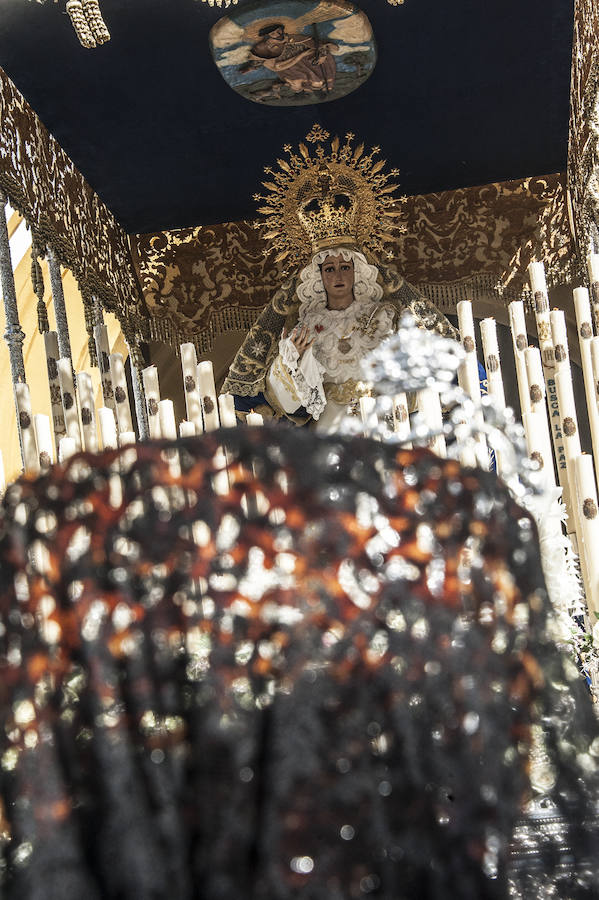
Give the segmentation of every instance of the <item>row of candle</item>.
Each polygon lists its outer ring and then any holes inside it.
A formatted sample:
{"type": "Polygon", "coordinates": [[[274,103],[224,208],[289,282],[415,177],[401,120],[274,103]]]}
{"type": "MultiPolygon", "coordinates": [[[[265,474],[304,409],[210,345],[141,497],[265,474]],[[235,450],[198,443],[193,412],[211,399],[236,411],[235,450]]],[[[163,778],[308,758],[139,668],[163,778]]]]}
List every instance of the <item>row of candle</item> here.
{"type": "MultiPolygon", "coordinates": [[[[567,529],[578,552],[588,608],[592,615],[599,610],[599,559],[592,549],[599,545],[599,524],[597,491],[594,470],[599,461],[599,337],[594,337],[591,322],[599,323],[599,278],[593,278],[595,301],[592,318],[588,291],[584,288],[575,288],[574,299],[594,455],[582,454],[568,349],[565,315],[562,310],[550,310],[542,263],[533,263],[528,270],[535,298],[534,310],[540,348],[529,346],[523,302],[517,301],[510,304],[509,311],[519,395],[528,452],[539,464],[546,487],[556,488],[555,462],[567,512],[567,529]]],[[[479,407],[478,415],[482,416],[477,347],[471,301],[462,301],[457,306],[460,335],[466,354],[459,372],[459,384],[479,407]]],[[[488,392],[498,407],[505,408],[505,394],[495,320],[489,317],[481,321],[482,354],[486,370],[488,392]]],[[[438,394],[424,390],[417,397],[418,409],[430,430],[440,430],[441,408],[438,394]]],[[[489,451],[485,438],[479,434],[474,449],[469,441],[459,447],[462,464],[489,466],[489,451]]],[[[440,456],[446,455],[443,437],[437,437],[430,447],[440,456]]],[[[501,453],[495,451],[498,474],[502,471],[501,453]]],[[[599,276],[599,254],[594,257],[594,275],[599,276]]]]}
{"type": "MultiPolygon", "coordinates": [[[[180,347],[185,402],[187,418],[179,423],[177,428],[173,401],[161,398],[157,366],[151,365],[143,370],[142,377],[150,437],[155,439],[162,438],[174,439],[178,436],[187,437],[215,430],[220,427],[227,428],[236,427],[237,421],[233,396],[227,393],[217,396],[212,363],[208,360],[197,362],[195,347],[192,343],[185,343],[180,347]]],[[[257,413],[251,412],[246,415],[246,423],[252,426],[263,425],[263,418],[257,413]]]]}
{"type": "MultiPolygon", "coordinates": [[[[582,453],[569,357],[565,316],[562,310],[550,310],[543,264],[535,262],[530,265],[528,273],[534,298],[534,312],[540,348],[529,347],[523,302],[514,300],[508,307],[522,417],[529,455],[539,463],[547,487],[556,487],[556,468],[567,512],[567,528],[578,551],[587,604],[591,615],[599,611],[599,562],[593,548],[599,544],[599,526],[597,492],[594,470],[599,460],[599,400],[596,388],[599,383],[599,337],[593,337],[591,310],[588,291],[583,287],[573,290],[586,392],[586,403],[592,436],[593,456],[582,453]]],[[[505,403],[500,359],[493,319],[481,321],[481,333],[489,392],[501,406],[505,403]]],[[[468,349],[475,352],[474,326],[461,330],[461,337],[468,349]]],[[[458,304],[460,325],[472,315],[463,308],[471,304],[458,304]]],[[[599,266],[593,270],[593,277],[599,274],[599,266]]],[[[598,257],[592,261],[594,266],[599,261],[598,257]]]]}
{"type": "MultiPolygon", "coordinates": [[[[598,518],[587,513],[597,507],[595,481],[587,476],[593,460],[581,453],[568,353],[564,312],[550,309],[542,263],[532,263],[529,270],[540,349],[528,346],[523,303],[516,301],[509,306],[520,401],[530,455],[542,462],[547,484],[555,484],[551,444],[569,517],[569,530],[577,535],[585,584],[591,603],[599,610],[599,583],[591,553],[587,550],[599,524],[598,518]]],[[[90,374],[80,372],[74,380],[71,359],[59,359],[55,332],[46,333],[45,337],[52,402],[52,423],[60,460],[82,449],[95,452],[101,447],[114,448],[136,441],[122,355],[109,352],[107,329],[99,324],[94,330],[104,405],[96,411],[90,374]]],[[[234,402],[230,394],[217,397],[211,362],[197,362],[194,345],[190,343],[180,346],[187,419],[176,425],[173,402],[160,397],[157,368],[151,365],[142,372],[150,437],[173,439],[236,425],[234,402]]],[[[591,284],[592,314],[588,290],[576,288],[574,298],[595,464],[599,467],[599,337],[593,337],[592,321],[599,325],[599,254],[588,259],[591,284]]],[[[25,471],[35,475],[55,461],[49,417],[32,414],[28,385],[16,384],[15,389],[19,414],[18,421],[25,471]]],[[[460,333],[467,352],[460,374],[460,383],[476,402],[480,395],[476,343],[471,303],[458,303],[460,333]]],[[[488,390],[498,405],[506,405],[494,319],[481,321],[482,350],[488,377],[488,390]]],[[[424,390],[417,397],[418,408],[431,430],[441,431],[441,409],[438,395],[424,390]]],[[[406,397],[393,398],[393,427],[396,432],[407,434],[410,428],[406,397]]],[[[468,465],[487,463],[489,453],[483,437],[475,453],[469,445],[464,445],[462,461],[468,465]]],[[[444,439],[439,433],[431,448],[442,456],[445,452],[444,439]]],[[[365,422],[370,414],[369,397],[360,400],[360,412],[365,422]]],[[[262,417],[252,411],[247,417],[248,425],[262,425],[262,417]]],[[[501,473],[501,457],[496,460],[501,473]]]]}
{"type": "MultiPolygon", "coordinates": [[[[104,405],[96,409],[91,376],[84,371],[74,376],[70,358],[56,358],[58,343],[54,331],[45,334],[52,409],[52,417],[32,413],[29,386],[23,382],[14,386],[18,411],[18,426],[25,473],[36,476],[56,461],[54,446],[58,448],[58,460],[63,461],[80,450],[96,452],[100,449],[113,449],[135,443],[136,438],[122,354],[109,352],[107,328],[97,324],[94,331],[104,405]]],[[[234,427],[237,423],[233,396],[228,394],[216,396],[212,363],[208,361],[196,362],[194,345],[185,343],[181,348],[185,396],[188,419],[176,426],[173,401],[160,399],[156,366],[150,366],[142,372],[151,438],[174,439],[213,430],[219,427],[234,427]]],[[[247,424],[254,426],[263,424],[262,416],[253,412],[247,415],[247,424]]]]}

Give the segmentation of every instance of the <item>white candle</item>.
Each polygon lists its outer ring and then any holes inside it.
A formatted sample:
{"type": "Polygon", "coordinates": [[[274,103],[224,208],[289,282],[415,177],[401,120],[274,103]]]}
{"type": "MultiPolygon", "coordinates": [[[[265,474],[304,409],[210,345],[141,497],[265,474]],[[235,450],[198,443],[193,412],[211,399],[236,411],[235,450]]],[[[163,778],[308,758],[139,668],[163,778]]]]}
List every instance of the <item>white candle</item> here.
{"type": "Polygon", "coordinates": [[[487,379],[488,391],[498,408],[505,409],[505,395],[500,362],[500,356],[497,338],[496,325],[494,318],[485,318],[480,323],[481,334],[487,379]]]}
{"type": "MultiPolygon", "coordinates": [[[[232,428],[237,427],[237,418],[235,410],[234,399],[233,395],[227,393],[219,395],[218,400],[220,422],[222,428],[232,428]]],[[[214,483],[215,492],[220,493],[225,487],[225,479],[218,475],[218,479],[214,483]]],[[[226,451],[222,448],[218,448],[217,454],[215,454],[215,464],[220,457],[222,452],[225,465],[227,464],[227,456],[226,451]]],[[[230,488],[229,473],[227,469],[226,476],[226,487],[227,493],[230,488]]]]}
{"type": "Polygon", "coordinates": [[[590,284],[599,283],[599,254],[595,253],[590,253],[587,257],[587,268],[590,284]]]}
{"type": "Polygon", "coordinates": [[[66,436],[60,440],[58,454],[60,463],[64,463],[77,452],[77,448],[76,443],[73,438],[66,436]]]}
{"type": "MultiPolygon", "coordinates": [[[[465,468],[475,468],[478,464],[475,439],[471,436],[470,431],[465,422],[465,421],[456,424],[454,431],[455,440],[458,446],[459,457],[461,465],[465,468]]],[[[486,466],[488,469],[488,462],[486,466]]]]}
{"type": "Polygon", "coordinates": [[[393,405],[393,424],[394,430],[403,446],[407,449],[411,449],[412,443],[406,440],[410,433],[411,427],[407,397],[404,391],[394,396],[393,405]]]}
{"type": "MultiPolygon", "coordinates": [[[[431,389],[425,389],[417,392],[417,399],[418,409],[424,420],[428,428],[432,432],[441,432],[443,427],[442,416],[442,409],[438,392],[431,389]]],[[[446,457],[446,444],[444,436],[438,433],[429,440],[429,446],[432,451],[439,456],[446,457]]]]}
{"type": "Polygon", "coordinates": [[[56,444],[57,447],[60,438],[66,435],[66,431],[63,411],[57,362],[60,355],[58,344],[58,337],[56,332],[50,331],[44,333],[44,339],[50,396],[52,420],[56,444]]]}
{"type": "Polygon", "coordinates": [[[578,530],[577,513],[575,498],[576,487],[573,466],[573,460],[580,455],[581,449],[578,424],[570,368],[566,366],[557,370],[555,378],[560,408],[562,415],[563,443],[566,460],[567,484],[567,492],[564,485],[563,498],[568,513],[567,531],[578,530]]]}
{"type": "Polygon", "coordinates": [[[184,421],[179,422],[179,436],[182,438],[190,437],[191,436],[195,436],[196,430],[194,423],[189,421],[184,421]]]}
{"type": "MultiPolygon", "coordinates": [[[[177,440],[178,435],[173,403],[170,399],[160,400],[159,407],[159,412],[161,429],[163,437],[168,440],[177,440]]],[[[165,449],[163,456],[168,462],[171,475],[174,479],[180,477],[181,473],[180,463],[178,451],[174,448],[165,449]]],[[[175,498],[174,488],[171,488],[171,498],[175,498]]]]}
{"type": "MultiPolygon", "coordinates": [[[[474,324],[472,306],[472,302],[468,300],[464,301],[459,301],[456,307],[458,318],[458,326],[463,340],[466,335],[474,336],[474,324]]],[[[464,348],[468,351],[472,348],[464,348]]]]}
{"type": "Polygon", "coordinates": [[[86,451],[96,453],[98,450],[98,440],[96,424],[95,407],[95,403],[91,376],[85,372],[77,373],[77,386],[79,397],[80,410],[84,447],[86,451]]]}
{"type": "Polygon", "coordinates": [[[78,451],[82,446],[82,442],[79,424],[79,416],[77,399],[73,377],[72,366],[72,362],[69,356],[58,360],[57,364],[62,400],[64,418],[66,431],[66,435],[74,440],[78,451]]]}
{"type": "Polygon", "coordinates": [[[539,463],[541,481],[548,486],[555,486],[555,477],[553,463],[553,458],[546,417],[544,410],[540,412],[531,412],[523,413],[522,419],[524,428],[528,453],[531,458],[539,463]]]}
{"type": "Polygon", "coordinates": [[[464,391],[474,402],[478,406],[480,406],[481,391],[480,380],[476,358],[469,360],[467,356],[459,368],[458,375],[459,385],[464,391]]]}
{"type": "Polygon", "coordinates": [[[528,274],[533,295],[533,296],[540,292],[547,296],[547,287],[544,266],[542,262],[531,262],[528,267],[528,274]]]}
{"type": "Polygon", "coordinates": [[[530,403],[532,412],[544,412],[545,408],[544,400],[546,391],[541,359],[540,352],[537,347],[528,347],[525,351],[525,358],[528,380],[530,387],[530,403]]]}
{"type": "MultiPolygon", "coordinates": [[[[567,531],[577,530],[577,514],[575,498],[575,478],[571,460],[581,453],[577,417],[573,393],[565,315],[563,310],[555,309],[550,312],[551,330],[555,361],[554,377],[557,396],[557,408],[559,412],[562,435],[558,447],[563,449],[566,461],[567,484],[560,478],[563,488],[563,499],[566,506],[568,516],[567,531]]],[[[552,420],[557,421],[555,410],[551,411],[550,402],[550,413],[552,420]]],[[[562,461],[558,455],[558,464],[562,461]]]]}
{"type": "Polygon", "coordinates": [[[591,286],[591,301],[593,320],[595,328],[595,333],[599,335],[599,254],[592,253],[587,256],[587,264],[590,284],[591,286]]]}
{"type": "Polygon", "coordinates": [[[599,480],[599,413],[596,400],[596,384],[593,377],[591,347],[591,340],[593,336],[589,295],[586,288],[576,288],[573,292],[573,297],[576,316],[585,389],[586,400],[592,443],[593,454],[597,479],[599,480]]]}
{"type": "Polygon", "coordinates": [[[460,301],[457,305],[457,311],[460,335],[466,355],[458,373],[458,379],[460,386],[479,406],[480,402],[480,384],[476,348],[476,342],[471,301],[460,301]]]}
{"type": "Polygon", "coordinates": [[[263,418],[260,414],[253,412],[249,412],[246,417],[246,424],[249,426],[263,426],[263,418]]]}
{"type": "MultiPolygon", "coordinates": [[[[479,429],[475,439],[475,450],[479,466],[488,470],[490,462],[490,456],[486,438],[480,429],[483,425],[481,403],[481,390],[472,305],[471,301],[460,301],[457,305],[457,311],[460,335],[466,356],[458,371],[458,382],[463,391],[472,399],[477,408],[475,412],[475,421],[479,429]]],[[[466,452],[466,459],[471,458],[466,452]]]]}
{"type": "Polygon", "coordinates": [[[510,324],[514,341],[514,348],[517,352],[522,353],[528,343],[526,321],[523,302],[520,300],[510,302],[508,306],[508,311],[510,324]],[[520,336],[520,340],[516,339],[520,336]]]}
{"type": "Polygon", "coordinates": [[[23,467],[26,474],[39,475],[40,465],[36,443],[29,387],[24,383],[16,383],[14,387],[18,414],[18,428],[20,435],[23,467]]]}
{"type": "Polygon", "coordinates": [[[362,422],[365,427],[365,434],[373,424],[376,424],[376,419],[371,423],[371,417],[373,416],[376,405],[376,400],[374,397],[366,396],[362,396],[359,400],[360,411],[362,422]]]}
{"type": "Polygon", "coordinates": [[[563,439],[555,379],[552,379],[552,398],[545,403],[546,387],[539,348],[529,347],[525,350],[525,358],[530,389],[531,412],[539,414],[536,427],[544,433],[538,437],[541,446],[534,448],[542,453],[547,469],[553,470],[553,455],[555,455],[560,484],[563,490],[564,500],[568,499],[567,464],[563,439]],[[547,449],[544,444],[546,435],[552,447],[551,437],[553,436],[553,448],[554,454],[547,455],[547,449]],[[548,421],[548,413],[550,417],[551,431],[548,421]]]}
{"type": "MultiPolygon", "coordinates": [[[[549,379],[555,366],[555,362],[549,314],[549,304],[543,263],[531,263],[528,268],[529,276],[534,297],[534,310],[545,381],[549,379]]],[[[555,445],[555,432],[553,436],[555,445]]],[[[555,450],[557,454],[557,446],[555,450]]]]}
{"type": "MultiPolygon", "coordinates": [[[[533,444],[529,446],[528,452],[531,457],[534,453],[538,453],[542,456],[545,473],[553,472],[553,455],[551,451],[551,438],[547,421],[547,408],[545,402],[545,381],[543,377],[543,366],[541,362],[541,354],[537,347],[527,347],[523,354],[526,361],[526,371],[530,388],[530,416],[535,415],[535,419],[530,418],[526,420],[522,417],[522,421],[534,421],[535,434],[530,435],[533,444]]],[[[564,456],[563,464],[565,469],[566,461],[564,456]]]]}
{"type": "Polygon", "coordinates": [[[187,420],[194,424],[197,433],[201,434],[203,429],[202,422],[202,411],[200,394],[198,386],[197,360],[195,346],[191,343],[184,343],[180,348],[185,400],[187,416],[187,420]]]}
{"type": "Polygon", "coordinates": [[[109,362],[111,378],[114,392],[114,402],[116,411],[118,431],[122,432],[129,432],[133,431],[133,426],[127,385],[123,357],[121,353],[114,353],[109,355],[109,362]]]}
{"type": "Polygon", "coordinates": [[[50,420],[48,416],[41,414],[34,414],[34,425],[38,455],[41,471],[47,471],[54,462],[54,450],[51,431],[50,420]]]}
{"type": "Polygon", "coordinates": [[[130,431],[128,432],[121,432],[119,436],[119,446],[122,447],[130,445],[135,444],[136,440],[135,432],[130,431]]]}
{"type": "Polygon", "coordinates": [[[230,490],[226,456],[222,448],[218,447],[215,452],[213,459],[215,470],[216,470],[212,480],[214,490],[217,495],[226,495],[230,490]]]}
{"type": "Polygon", "coordinates": [[[110,351],[107,326],[98,323],[93,329],[98,365],[100,373],[103,399],[104,406],[115,411],[114,391],[110,369],[110,351]]]}
{"type": "Polygon", "coordinates": [[[579,334],[582,339],[590,339],[592,336],[590,303],[588,290],[583,287],[573,288],[573,298],[579,334]]]}
{"type": "MultiPolygon", "coordinates": [[[[483,319],[480,323],[481,335],[487,380],[488,393],[492,398],[496,407],[501,410],[506,409],[505,396],[496,326],[495,320],[491,317],[483,319]]],[[[501,476],[504,472],[504,463],[501,452],[498,448],[494,446],[497,473],[501,476]]]]}
{"type": "Polygon", "coordinates": [[[599,337],[593,337],[590,342],[590,350],[593,379],[595,390],[595,405],[599,414],[599,337]]]}
{"type": "Polygon", "coordinates": [[[559,309],[553,309],[550,313],[550,319],[552,338],[556,361],[556,368],[562,367],[565,363],[569,363],[569,358],[567,332],[565,314],[563,310],[559,309]]]}
{"type": "Polygon", "coordinates": [[[159,407],[159,413],[162,436],[169,440],[177,440],[177,429],[173,403],[170,399],[160,400],[159,407]]]}
{"type": "Polygon", "coordinates": [[[585,583],[585,591],[590,617],[594,622],[599,611],[599,555],[597,551],[599,544],[599,520],[597,494],[593,472],[593,460],[588,454],[582,454],[574,460],[574,466],[578,499],[579,504],[578,509],[584,555],[584,563],[581,567],[583,572],[586,576],[585,583]]]}
{"type": "Polygon", "coordinates": [[[237,427],[237,419],[235,411],[234,398],[232,394],[227,393],[219,395],[218,400],[221,427],[226,428],[237,427]]]}
{"type": "Polygon", "coordinates": [[[558,388],[558,400],[564,434],[567,435],[571,429],[566,421],[567,418],[576,420],[576,410],[574,404],[565,315],[562,310],[551,310],[550,317],[556,364],[555,375],[556,384],[558,388]]]}
{"type": "Polygon", "coordinates": [[[516,369],[520,406],[522,412],[530,411],[530,404],[529,387],[524,356],[524,351],[528,345],[527,332],[523,301],[513,301],[508,307],[516,369]]]}
{"type": "Polygon", "coordinates": [[[142,375],[148,420],[149,435],[151,439],[160,439],[162,436],[159,413],[160,393],[158,374],[157,367],[153,365],[143,369],[142,375]]]}
{"type": "Polygon", "coordinates": [[[199,389],[202,404],[204,423],[204,430],[210,431],[218,429],[220,424],[218,410],[212,362],[207,360],[199,363],[197,369],[199,389]]]}
{"type": "Polygon", "coordinates": [[[113,410],[107,407],[100,407],[97,412],[103,448],[105,450],[113,450],[118,448],[118,442],[116,424],[113,410]]]}

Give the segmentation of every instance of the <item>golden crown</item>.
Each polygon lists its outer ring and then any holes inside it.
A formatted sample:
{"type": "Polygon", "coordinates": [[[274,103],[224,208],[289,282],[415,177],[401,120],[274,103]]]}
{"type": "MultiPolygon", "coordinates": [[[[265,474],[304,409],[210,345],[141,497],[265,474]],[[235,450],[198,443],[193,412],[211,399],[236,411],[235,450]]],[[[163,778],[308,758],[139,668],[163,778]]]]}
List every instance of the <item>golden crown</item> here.
{"type": "Polygon", "coordinates": [[[375,147],[367,153],[362,143],[353,148],[354,134],[347,134],[343,146],[338,137],[332,138],[328,153],[323,145],[331,135],[316,124],[304,140],[316,145],[313,156],[304,142],[299,144],[299,156],[288,144],[284,148],[289,160],[277,159],[278,170],[269,167],[264,170],[273,180],[262,183],[269,193],[264,195],[254,195],[254,199],[266,202],[258,211],[265,217],[257,225],[278,252],[276,260],[299,263],[319,250],[340,245],[351,245],[378,251],[407,229],[398,220],[402,214],[397,206],[407,198],[393,196],[396,186],[387,182],[399,174],[396,169],[384,174],[385,161],[375,159],[381,148],[375,147]]]}
{"type": "Polygon", "coordinates": [[[319,195],[300,202],[297,213],[300,223],[310,239],[312,252],[343,243],[357,243],[357,203],[355,198],[344,192],[336,192],[336,188],[326,163],[322,162],[319,168],[318,179],[319,195]]]}

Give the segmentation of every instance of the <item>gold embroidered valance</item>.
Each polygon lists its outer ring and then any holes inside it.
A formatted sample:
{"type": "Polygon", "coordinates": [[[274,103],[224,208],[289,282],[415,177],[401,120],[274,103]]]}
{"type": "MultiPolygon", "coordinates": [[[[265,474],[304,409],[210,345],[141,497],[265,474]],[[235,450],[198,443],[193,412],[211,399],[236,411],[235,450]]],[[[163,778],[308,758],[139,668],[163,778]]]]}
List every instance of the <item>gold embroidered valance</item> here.
{"type": "Polygon", "coordinates": [[[73,272],[84,295],[96,294],[105,308],[115,313],[125,325],[137,322],[143,303],[131,261],[127,236],[110,211],[90,186],[5,73],[0,70],[0,190],[7,195],[11,203],[25,218],[32,230],[35,243],[40,247],[51,246],[65,266],[73,272]]]}
{"type": "MultiPolygon", "coordinates": [[[[406,279],[445,311],[453,311],[458,300],[496,293],[498,304],[522,294],[527,257],[545,258],[551,282],[567,282],[573,253],[564,198],[565,176],[556,174],[410,197],[403,207],[408,232],[390,247],[396,266],[406,279]]],[[[248,329],[284,279],[268,245],[248,221],[134,236],[131,240],[133,257],[150,315],[150,336],[174,344],[192,340],[201,353],[210,350],[216,332],[248,329]]]]}
{"type": "Polygon", "coordinates": [[[582,272],[586,254],[594,248],[593,243],[599,236],[599,22],[599,6],[596,0],[575,0],[570,109],[569,151],[568,156],[568,188],[579,256],[580,271],[582,272]]]}

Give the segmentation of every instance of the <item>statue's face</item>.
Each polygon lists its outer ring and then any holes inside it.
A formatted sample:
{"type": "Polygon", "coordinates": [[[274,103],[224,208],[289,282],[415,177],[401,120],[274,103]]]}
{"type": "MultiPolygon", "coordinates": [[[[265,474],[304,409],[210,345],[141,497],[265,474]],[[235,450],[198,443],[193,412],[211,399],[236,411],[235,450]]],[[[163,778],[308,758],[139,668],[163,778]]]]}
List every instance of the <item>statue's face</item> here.
{"type": "Polygon", "coordinates": [[[342,255],[335,256],[331,255],[326,257],[321,266],[321,273],[323,282],[329,301],[341,300],[353,295],[354,277],[354,264],[352,259],[345,260],[342,255]]]}

